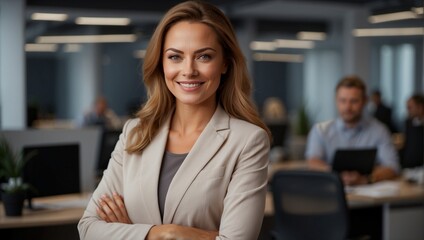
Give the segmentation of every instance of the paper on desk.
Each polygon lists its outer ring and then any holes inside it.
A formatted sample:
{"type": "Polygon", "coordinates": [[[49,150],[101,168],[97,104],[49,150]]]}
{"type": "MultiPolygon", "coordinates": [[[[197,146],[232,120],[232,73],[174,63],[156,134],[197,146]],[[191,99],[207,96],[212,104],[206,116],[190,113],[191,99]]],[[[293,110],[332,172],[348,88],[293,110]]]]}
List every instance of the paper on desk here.
{"type": "Polygon", "coordinates": [[[350,193],[357,195],[372,197],[382,197],[393,196],[398,194],[400,190],[400,183],[396,181],[383,181],[377,183],[365,185],[362,185],[351,187],[350,186],[348,190],[347,188],[347,192],[350,193]]]}

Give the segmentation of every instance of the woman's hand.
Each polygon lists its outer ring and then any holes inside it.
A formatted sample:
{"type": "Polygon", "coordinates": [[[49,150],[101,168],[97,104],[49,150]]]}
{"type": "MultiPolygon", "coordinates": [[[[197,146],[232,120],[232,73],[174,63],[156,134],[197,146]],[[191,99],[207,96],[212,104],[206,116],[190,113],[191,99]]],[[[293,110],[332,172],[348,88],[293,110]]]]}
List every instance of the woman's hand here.
{"type": "Polygon", "coordinates": [[[99,201],[99,207],[97,207],[97,212],[100,218],[105,221],[109,223],[114,222],[124,223],[128,224],[132,224],[127,212],[126,209],[122,196],[118,195],[117,193],[113,193],[113,194],[112,198],[107,195],[103,195],[99,201]]]}
{"type": "Polygon", "coordinates": [[[215,240],[218,235],[218,231],[209,231],[196,228],[183,226],[174,224],[166,224],[164,225],[157,225],[152,227],[147,235],[146,240],[188,240],[192,239],[201,240],[215,240]]]}

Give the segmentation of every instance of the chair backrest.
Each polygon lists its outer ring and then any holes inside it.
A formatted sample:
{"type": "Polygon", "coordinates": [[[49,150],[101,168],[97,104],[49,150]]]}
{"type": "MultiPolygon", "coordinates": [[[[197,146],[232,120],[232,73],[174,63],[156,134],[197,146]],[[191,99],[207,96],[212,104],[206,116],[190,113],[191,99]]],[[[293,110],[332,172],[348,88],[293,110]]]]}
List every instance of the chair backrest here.
{"type": "Polygon", "coordinates": [[[324,172],[304,170],[282,170],[274,174],[271,183],[273,195],[275,214],[275,232],[278,236],[278,239],[292,240],[317,240],[321,239],[326,240],[340,240],[346,238],[348,227],[348,210],[343,185],[338,175],[328,172],[324,172]]]}

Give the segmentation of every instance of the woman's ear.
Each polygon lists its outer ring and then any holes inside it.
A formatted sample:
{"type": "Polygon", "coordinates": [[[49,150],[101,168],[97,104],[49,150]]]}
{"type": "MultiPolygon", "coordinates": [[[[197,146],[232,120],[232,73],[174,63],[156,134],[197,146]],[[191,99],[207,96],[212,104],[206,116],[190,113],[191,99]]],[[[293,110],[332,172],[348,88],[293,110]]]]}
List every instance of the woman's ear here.
{"type": "Polygon", "coordinates": [[[222,69],[221,74],[226,74],[228,68],[228,64],[226,63],[224,63],[223,67],[223,71],[222,69]]]}

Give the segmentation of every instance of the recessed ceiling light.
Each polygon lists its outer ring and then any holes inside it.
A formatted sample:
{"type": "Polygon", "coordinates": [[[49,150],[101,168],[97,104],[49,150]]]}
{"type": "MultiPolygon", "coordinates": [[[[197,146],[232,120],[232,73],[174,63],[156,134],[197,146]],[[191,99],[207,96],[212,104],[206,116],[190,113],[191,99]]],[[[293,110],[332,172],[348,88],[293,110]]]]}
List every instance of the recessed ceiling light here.
{"type": "Polygon", "coordinates": [[[34,20],[52,21],[65,21],[68,17],[68,15],[67,14],[53,13],[34,13],[31,15],[31,19],[34,20]]]}
{"type": "Polygon", "coordinates": [[[326,33],[322,32],[314,32],[306,31],[302,31],[297,33],[297,38],[301,40],[325,40],[326,38],[326,33]]]}
{"type": "Polygon", "coordinates": [[[278,39],[276,41],[275,39],[276,47],[279,48],[295,48],[306,49],[310,49],[314,47],[314,43],[313,41],[299,40],[278,39]]]}
{"type": "Polygon", "coordinates": [[[97,17],[78,17],[77,19],[76,17],[75,23],[81,25],[113,25],[122,26],[129,25],[130,23],[130,19],[128,18],[115,18],[97,17]]]}
{"type": "Polygon", "coordinates": [[[424,35],[424,28],[417,27],[413,27],[411,28],[378,28],[358,29],[354,29],[352,33],[354,36],[359,37],[369,37],[390,36],[417,36],[424,35]]]}
{"type": "Polygon", "coordinates": [[[64,35],[58,36],[43,36],[37,37],[36,42],[39,43],[101,43],[124,42],[132,42],[136,41],[138,35],[134,34],[112,34],[110,35],[72,35],[62,36],[64,35]]]}
{"type": "Polygon", "coordinates": [[[29,44],[25,44],[25,51],[28,52],[55,52],[57,49],[57,45],[55,44],[45,44],[27,43],[29,44]]]}
{"type": "Polygon", "coordinates": [[[261,61],[280,62],[302,62],[303,60],[303,56],[298,54],[288,54],[268,53],[254,53],[253,55],[253,59],[256,61],[261,61]]]}

